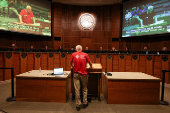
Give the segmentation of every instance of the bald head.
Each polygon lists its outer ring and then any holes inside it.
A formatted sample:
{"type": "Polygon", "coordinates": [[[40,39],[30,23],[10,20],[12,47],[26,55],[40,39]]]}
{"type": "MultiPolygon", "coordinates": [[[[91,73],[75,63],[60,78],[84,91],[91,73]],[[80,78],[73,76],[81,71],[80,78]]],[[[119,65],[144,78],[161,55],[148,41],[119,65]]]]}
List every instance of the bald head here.
{"type": "Polygon", "coordinates": [[[11,48],[15,48],[15,44],[13,44],[12,43],[11,48]]]}
{"type": "Polygon", "coordinates": [[[86,50],[88,50],[88,47],[86,47],[86,50]]]}
{"type": "Polygon", "coordinates": [[[76,51],[82,51],[82,46],[81,45],[77,45],[76,47],[76,51]]]}
{"type": "Polygon", "coordinates": [[[26,9],[26,10],[29,14],[31,11],[31,6],[27,6],[26,9]]]}
{"type": "Polygon", "coordinates": [[[163,47],[162,51],[167,51],[167,48],[165,47],[163,47]]]}

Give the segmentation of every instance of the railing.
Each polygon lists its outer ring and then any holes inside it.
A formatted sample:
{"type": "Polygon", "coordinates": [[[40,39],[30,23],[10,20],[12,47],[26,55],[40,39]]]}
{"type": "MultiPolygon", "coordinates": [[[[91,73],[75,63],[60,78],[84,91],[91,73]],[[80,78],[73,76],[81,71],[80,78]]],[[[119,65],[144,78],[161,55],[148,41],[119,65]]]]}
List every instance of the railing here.
{"type": "MultiPolygon", "coordinates": [[[[142,72],[158,78],[162,79],[162,70],[169,70],[170,68],[170,54],[158,54],[160,55],[154,54],[124,54],[104,53],[88,53],[89,57],[93,64],[94,63],[101,63],[103,73],[106,69],[107,72],[142,72]]],[[[56,68],[63,67],[65,71],[71,71],[69,63],[70,61],[71,53],[63,52],[11,52],[0,52],[0,67],[4,68],[13,67],[14,67],[14,77],[19,74],[24,73],[28,71],[34,70],[38,70],[41,67],[42,70],[53,70],[53,68],[56,68]]],[[[11,74],[6,70],[5,70],[0,73],[0,81],[7,80],[11,79],[11,74]]],[[[170,84],[170,74],[166,74],[165,81],[165,83],[170,84]]]]}
{"type": "Polygon", "coordinates": [[[164,90],[165,78],[165,74],[166,72],[170,72],[170,71],[164,70],[162,70],[163,74],[162,79],[162,84],[161,97],[160,104],[163,105],[169,105],[169,103],[165,101],[164,100],[164,90]]]}
{"type": "Polygon", "coordinates": [[[1,69],[11,69],[11,97],[7,98],[6,101],[11,102],[12,101],[16,101],[15,97],[14,96],[14,68],[12,67],[10,68],[0,68],[1,69]]]}

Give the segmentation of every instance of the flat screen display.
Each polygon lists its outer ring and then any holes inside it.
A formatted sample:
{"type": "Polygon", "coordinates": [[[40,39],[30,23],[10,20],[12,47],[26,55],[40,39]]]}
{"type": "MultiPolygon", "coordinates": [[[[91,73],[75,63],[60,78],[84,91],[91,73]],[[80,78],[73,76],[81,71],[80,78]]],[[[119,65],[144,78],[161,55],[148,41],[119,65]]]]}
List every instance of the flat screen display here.
{"type": "Polygon", "coordinates": [[[147,35],[160,34],[169,33],[170,31],[170,0],[130,0],[123,2],[123,9],[122,33],[122,37],[127,37],[140,36],[147,35]]]}
{"type": "Polygon", "coordinates": [[[12,31],[17,32],[33,34],[49,36],[51,36],[51,2],[46,0],[0,0],[0,30],[12,31]]]}

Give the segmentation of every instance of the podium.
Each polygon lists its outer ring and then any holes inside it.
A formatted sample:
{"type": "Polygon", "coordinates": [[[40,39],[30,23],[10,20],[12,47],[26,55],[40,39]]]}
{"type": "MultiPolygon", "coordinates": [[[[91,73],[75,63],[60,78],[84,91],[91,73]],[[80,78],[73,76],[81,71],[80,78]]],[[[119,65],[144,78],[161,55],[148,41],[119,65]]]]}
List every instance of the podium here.
{"type": "MultiPolygon", "coordinates": [[[[102,85],[101,75],[102,73],[102,67],[100,63],[92,63],[92,67],[90,70],[89,67],[90,67],[88,63],[87,67],[87,71],[89,76],[88,80],[88,84],[87,89],[88,89],[88,93],[87,97],[98,97],[98,100],[101,101],[102,85]]],[[[71,69],[71,86],[72,100],[76,99],[75,98],[75,93],[73,77],[74,76],[73,73],[73,69],[71,69]]],[[[80,87],[80,96],[82,93],[82,91],[80,87]]]]}

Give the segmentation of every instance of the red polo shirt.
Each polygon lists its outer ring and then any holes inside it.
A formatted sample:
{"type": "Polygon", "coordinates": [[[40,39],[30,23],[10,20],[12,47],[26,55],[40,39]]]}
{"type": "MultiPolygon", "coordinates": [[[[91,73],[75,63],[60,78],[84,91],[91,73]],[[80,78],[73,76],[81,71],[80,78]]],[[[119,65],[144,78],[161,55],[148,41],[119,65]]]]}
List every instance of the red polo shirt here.
{"type": "Polygon", "coordinates": [[[25,23],[30,23],[31,24],[32,23],[32,19],[31,18],[35,16],[33,15],[32,10],[30,13],[26,12],[26,9],[22,9],[24,10],[21,10],[20,14],[22,17],[22,22],[25,23]]]}
{"type": "Polygon", "coordinates": [[[76,72],[82,74],[80,75],[86,76],[87,75],[86,64],[86,63],[90,61],[89,57],[86,53],[80,52],[74,52],[76,53],[72,53],[70,60],[73,64],[74,62],[73,73],[74,74],[76,72]]]}

